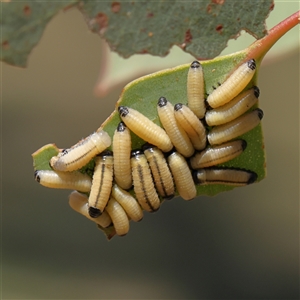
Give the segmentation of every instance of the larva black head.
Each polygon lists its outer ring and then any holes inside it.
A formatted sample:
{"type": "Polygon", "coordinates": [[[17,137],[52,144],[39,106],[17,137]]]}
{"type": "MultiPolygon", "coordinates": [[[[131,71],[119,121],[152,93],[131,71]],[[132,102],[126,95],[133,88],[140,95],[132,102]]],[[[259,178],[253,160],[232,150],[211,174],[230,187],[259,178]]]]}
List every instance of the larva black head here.
{"type": "Polygon", "coordinates": [[[193,180],[196,185],[198,184],[202,184],[201,183],[198,177],[198,171],[201,171],[199,170],[196,170],[192,171],[192,176],[193,180]]]}
{"type": "Polygon", "coordinates": [[[106,150],[102,152],[98,155],[102,157],[113,156],[113,152],[109,150],[106,150]]]}
{"type": "Polygon", "coordinates": [[[120,122],[117,127],[117,131],[120,132],[121,132],[125,131],[126,127],[125,123],[124,122],[120,122]]]}
{"type": "Polygon", "coordinates": [[[34,177],[37,182],[39,183],[40,181],[39,171],[37,169],[34,173],[34,177]]]}
{"type": "Polygon", "coordinates": [[[258,108],[256,109],[259,119],[261,120],[263,118],[264,114],[262,110],[258,108]]]}
{"type": "Polygon", "coordinates": [[[250,175],[249,179],[247,183],[247,184],[251,184],[255,182],[256,181],[258,176],[255,172],[251,171],[248,171],[250,175]]]}
{"type": "Polygon", "coordinates": [[[166,103],[168,102],[166,98],[164,97],[160,97],[158,101],[158,106],[160,107],[162,107],[168,104],[166,103]]]}
{"type": "Polygon", "coordinates": [[[179,103],[177,103],[176,105],[175,103],[174,109],[175,111],[179,111],[181,108],[182,110],[183,104],[179,103]]]}
{"type": "Polygon", "coordinates": [[[121,117],[126,117],[129,113],[129,111],[127,107],[123,106],[119,106],[118,111],[121,117]]]}
{"type": "Polygon", "coordinates": [[[245,150],[247,146],[247,144],[246,140],[241,140],[241,145],[243,150],[245,150]]]}
{"type": "Polygon", "coordinates": [[[144,151],[148,150],[153,151],[154,148],[158,148],[157,147],[149,143],[145,143],[142,147],[143,152],[144,151]]]}
{"type": "Polygon", "coordinates": [[[201,64],[197,61],[193,61],[190,66],[190,67],[194,69],[197,68],[201,67],[201,64]]]}
{"type": "Polygon", "coordinates": [[[62,156],[68,154],[68,150],[70,149],[63,149],[61,152],[61,154],[62,156]]]}
{"type": "Polygon", "coordinates": [[[176,152],[176,148],[174,147],[168,152],[164,152],[164,154],[165,158],[166,158],[176,152]]]}
{"type": "Polygon", "coordinates": [[[254,59],[252,59],[247,62],[248,66],[251,70],[255,70],[256,68],[256,63],[254,59]]]}
{"type": "Polygon", "coordinates": [[[255,97],[258,98],[260,95],[260,91],[258,87],[256,86],[253,87],[255,97]]]}
{"type": "Polygon", "coordinates": [[[88,212],[91,218],[95,218],[99,217],[102,213],[100,210],[94,207],[89,207],[88,210],[88,212]]]}
{"type": "Polygon", "coordinates": [[[152,210],[148,212],[152,213],[156,212],[160,209],[160,205],[159,207],[155,209],[152,207],[152,210]]]}
{"type": "Polygon", "coordinates": [[[131,151],[131,158],[134,157],[139,156],[137,155],[142,155],[143,153],[144,152],[140,149],[135,149],[131,151]]]}
{"type": "Polygon", "coordinates": [[[162,197],[164,200],[170,200],[174,198],[176,196],[173,194],[171,195],[169,195],[162,197]]]}

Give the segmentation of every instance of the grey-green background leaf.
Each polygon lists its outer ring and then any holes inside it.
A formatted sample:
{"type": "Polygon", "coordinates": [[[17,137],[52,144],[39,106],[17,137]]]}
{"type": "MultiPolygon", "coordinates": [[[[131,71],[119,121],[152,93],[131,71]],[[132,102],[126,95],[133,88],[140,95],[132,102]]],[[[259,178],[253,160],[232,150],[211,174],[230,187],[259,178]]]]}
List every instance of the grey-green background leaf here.
{"type": "Polygon", "coordinates": [[[269,13],[272,6],[273,0],[254,1],[226,1],[222,0],[216,1],[194,1],[190,2],[178,1],[91,1],[87,0],[49,1],[42,2],[34,0],[32,1],[14,1],[7,3],[1,3],[0,23],[1,27],[1,43],[2,49],[1,60],[13,65],[26,66],[28,56],[32,49],[39,41],[46,25],[57,12],[62,9],[66,10],[75,4],[82,11],[91,30],[97,32],[106,39],[112,50],[117,52],[124,57],[128,57],[136,53],[147,53],[161,56],[165,56],[174,44],[179,45],[194,56],[200,58],[212,58],[218,55],[226,46],[228,39],[235,37],[243,28],[257,38],[263,37],[266,32],[265,19],[269,13]]]}

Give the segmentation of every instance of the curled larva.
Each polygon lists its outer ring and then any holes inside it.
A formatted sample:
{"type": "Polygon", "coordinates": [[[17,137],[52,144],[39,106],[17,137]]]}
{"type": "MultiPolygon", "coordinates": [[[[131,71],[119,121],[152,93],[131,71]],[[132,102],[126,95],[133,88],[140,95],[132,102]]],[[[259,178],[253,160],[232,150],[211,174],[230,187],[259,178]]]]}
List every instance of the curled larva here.
{"type": "Polygon", "coordinates": [[[196,150],[201,150],[205,148],[206,144],[206,131],[204,126],[200,120],[197,117],[190,109],[190,108],[180,103],[174,105],[174,113],[177,123],[182,126],[182,127],[185,131],[189,137],[193,145],[196,150]]]}
{"type": "Polygon", "coordinates": [[[127,234],[129,230],[129,220],[127,215],[125,211],[122,207],[115,199],[111,197],[108,202],[106,207],[105,210],[109,215],[112,220],[112,222],[116,231],[116,235],[123,236],[127,234]]]}
{"type": "Polygon", "coordinates": [[[243,91],[243,90],[248,84],[252,78],[255,72],[256,68],[256,63],[254,59],[251,59],[238,67],[223,84],[216,88],[207,98],[207,103],[211,106],[209,107],[215,108],[221,106],[225,104],[231,100],[243,91]]]}
{"type": "Polygon", "coordinates": [[[222,184],[236,186],[242,186],[250,184],[256,181],[257,175],[255,172],[241,169],[227,168],[222,168],[212,167],[214,168],[200,169],[193,171],[193,177],[196,184],[204,185],[209,184],[222,184]]]}
{"type": "Polygon", "coordinates": [[[243,115],[232,121],[222,125],[214,127],[208,134],[207,139],[208,137],[208,142],[212,145],[222,144],[223,143],[233,139],[251,130],[259,124],[263,116],[263,111],[260,109],[256,109],[243,115]]]}
{"type": "Polygon", "coordinates": [[[158,210],[160,206],[160,201],[156,191],[154,185],[149,166],[147,160],[145,156],[141,150],[133,150],[131,156],[131,162],[132,174],[134,190],[137,199],[139,203],[143,209],[150,212],[158,210]]]}
{"type": "Polygon", "coordinates": [[[204,99],[204,79],[202,66],[198,61],[194,61],[190,66],[188,73],[187,80],[187,91],[188,105],[189,107],[200,120],[204,117],[206,109],[204,99]]]}
{"type": "Polygon", "coordinates": [[[60,189],[66,189],[77,190],[83,192],[89,192],[91,189],[92,181],[91,177],[86,174],[83,174],[78,171],[70,172],[63,172],[48,170],[36,170],[34,173],[35,180],[45,187],[60,189]]]}
{"type": "Polygon", "coordinates": [[[218,146],[211,147],[204,150],[200,152],[195,154],[190,160],[190,164],[193,169],[198,169],[213,166],[219,164],[224,163],[240,155],[245,149],[247,145],[246,141],[242,140],[236,140],[230,142],[224,143],[218,146]]]}
{"type": "Polygon", "coordinates": [[[138,222],[142,220],[143,216],[143,212],[140,206],[135,198],[128,192],[119,187],[117,184],[114,184],[112,188],[111,195],[123,208],[127,214],[133,221],[138,222]]]}
{"type": "Polygon", "coordinates": [[[103,211],[108,201],[111,192],[113,177],[113,157],[111,151],[106,151],[100,155],[95,158],[95,167],[93,177],[91,190],[88,201],[89,205],[89,213],[91,217],[95,218],[99,216],[103,211]]]}
{"type": "Polygon", "coordinates": [[[104,211],[100,217],[94,218],[90,217],[88,210],[88,197],[76,191],[74,191],[70,194],[69,199],[69,204],[71,208],[99,225],[104,228],[105,228],[111,225],[112,221],[110,217],[106,211],[104,211]]]}
{"type": "Polygon", "coordinates": [[[103,151],[111,145],[111,138],[105,131],[101,130],[99,132],[95,132],[72,147],[72,148],[64,150],[56,156],[52,157],[50,161],[50,164],[53,169],[59,171],[71,171],[79,169],[84,166],[95,156],[103,151]]]}
{"type": "Polygon", "coordinates": [[[254,87],[240,94],[232,100],[226,104],[218,108],[207,111],[205,117],[206,123],[210,126],[221,125],[229,122],[239,117],[257,103],[259,95],[259,91],[258,87],[254,86],[254,87]]]}
{"type": "Polygon", "coordinates": [[[177,151],[186,157],[190,157],[194,152],[194,148],[188,136],[181,126],[177,122],[175,118],[173,105],[164,97],[160,97],[158,101],[157,109],[160,120],[173,145],[174,145],[177,151]]]}
{"type": "Polygon", "coordinates": [[[174,197],[175,189],[173,178],[165,158],[161,150],[154,146],[146,143],[143,147],[143,150],[149,164],[157,191],[160,196],[168,201],[174,197]]]}
{"type": "Polygon", "coordinates": [[[196,192],[197,194],[196,188],[194,184],[191,172],[185,159],[182,155],[177,152],[174,152],[168,156],[168,163],[172,173],[178,193],[185,200],[190,200],[196,197],[196,192]]]}
{"type": "Polygon", "coordinates": [[[129,189],[132,185],[132,179],[130,162],[131,148],[131,136],[129,130],[123,122],[120,122],[117,128],[114,133],[112,146],[114,159],[114,178],[116,182],[121,188],[125,189],[129,189]]]}
{"type": "Polygon", "coordinates": [[[165,152],[169,152],[173,147],[170,139],[165,131],[159,126],[154,123],[149,119],[145,116],[139,112],[133,109],[128,107],[120,106],[118,109],[121,118],[128,128],[138,136],[142,139],[156,146],[165,152]]]}

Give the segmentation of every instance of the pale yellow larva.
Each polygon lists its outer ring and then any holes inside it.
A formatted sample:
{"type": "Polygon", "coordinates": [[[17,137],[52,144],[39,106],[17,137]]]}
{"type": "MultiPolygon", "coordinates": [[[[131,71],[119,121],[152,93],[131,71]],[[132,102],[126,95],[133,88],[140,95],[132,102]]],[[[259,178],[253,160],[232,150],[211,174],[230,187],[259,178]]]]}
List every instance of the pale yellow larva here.
{"type": "Polygon", "coordinates": [[[206,111],[204,95],[204,79],[202,66],[198,61],[194,61],[191,65],[188,72],[187,81],[187,91],[188,105],[189,107],[200,120],[204,117],[206,111]]]}
{"type": "Polygon", "coordinates": [[[226,104],[215,109],[210,110],[206,112],[205,118],[206,122],[209,126],[221,125],[229,122],[239,117],[257,103],[259,95],[259,91],[258,87],[254,86],[254,87],[240,94],[232,100],[226,104]]]}
{"type": "Polygon", "coordinates": [[[150,212],[158,210],[160,206],[160,201],[156,191],[154,185],[149,166],[147,160],[145,156],[141,150],[133,150],[131,156],[131,162],[132,174],[134,190],[137,199],[139,203],[143,209],[150,212]]]}
{"type": "Polygon", "coordinates": [[[209,107],[215,108],[223,105],[227,103],[243,91],[243,90],[248,84],[252,79],[256,69],[256,63],[254,59],[251,59],[238,67],[223,84],[216,88],[207,98],[207,103],[211,106],[209,107]]]}
{"type": "Polygon", "coordinates": [[[127,234],[129,230],[129,220],[127,215],[125,211],[122,207],[114,198],[110,197],[110,198],[105,209],[105,210],[109,215],[112,220],[112,222],[116,231],[116,235],[123,236],[127,234]]]}
{"type": "Polygon", "coordinates": [[[131,136],[129,130],[123,122],[120,122],[117,128],[114,133],[112,146],[114,159],[114,178],[116,182],[121,188],[125,189],[129,189],[132,185],[132,179],[130,162],[131,148],[131,136]]]}
{"type": "Polygon", "coordinates": [[[227,162],[228,161],[233,159],[241,154],[245,149],[247,145],[247,142],[243,140],[237,140],[231,141],[214,147],[208,148],[200,152],[195,154],[190,160],[190,164],[193,169],[197,169],[204,168],[227,162]]]}
{"type": "Polygon", "coordinates": [[[165,158],[161,150],[154,146],[150,144],[146,144],[143,146],[143,150],[149,164],[153,177],[156,189],[158,193],[163,199],[168,200],[172,199],[174,197],[175,189],[173,178],[165,158]]]}
{"type": "Polygon", "coordinates": [[[73,210],[74,210],[96,223],[102,227],[105,228],[111,225],[112,221],[110,217],[106,211],[103,212],[99,217],[95,218],[90,217],[88,210],[88,198],[87,196],[76,191],[73,191],[69,196],[69,204],[73,210]]]}
{"type": "Polygon", "coordinates": [[[114,184],[112,188],[111,195],[123,208],[127,214],[133,221],[138,222],[142,220],[143,216],[143,212],[140,206],[135,198],[128,192],[124,190],[116,184],[114,184]]]}
{"type": "Polygon", "coordinates": [[[69,149],[65,149],[60,153],[58,155],[51,158],[50,163],[51,167],[55,170],[60,171],[71,171],[79,169],[84,166],[95,156],[103,151],[111,145],[111,138],[105,131],[101,130],[92,134],[75,145],[69,149]]]}
{"type": "Polygon", "coordinates": [[[206,144],[206,131],[204,126],[200,120],[197,117],[190,109],[190,108],[180,103],[179,103],[174,106],[174,113],[177,123],[180,124],[185,131],[189,137],[193,145],[196,150],[201,150],[205,148],[206,144]]]}
{"type": "Polygon", "coordinates": [[[111,151],[107,151],[98,156],[95,159],[95,166],[92,183],[92,186],[88,201],[89,207],[89,213],[91,217],[95,218],[99,216],[103,212],[106,205],[108,201],[111,192],[113,177],[113,157],[111,151]]]}
{"type": "Polygon", "coordinates": [[[193,171],[193,177],[196,184],[204,185],[211,184],[222,184],[236,186],[242,186],[250,184],[256,181],[257,175],[255,172],[242,169],[226,168],[221,168],[213,167],[215,168],[200,169],[193,171]]]}
{"type": "Polygon", "coordinates": [[[187,163],[185,159],[181,154],[177,152],[173,152],[172,154],[168,156],[168,163],[172,173],[178,193],[185,200],[190,200],[196,197],[197,192],[193,180],[191,172],[187,163]]]}
{"type": "Polygon", "coordinates": [[[232,121],[222,125],[214,127],[208,134],[207,139],[208,137],[208,142],[212,145],[222,144],[223,143],[233,139],[251,130],[259,124],[263,116],[263,111],[260,109],[256,109],[243,115],[232,121]]]}
{"type": "Polygon", "coordinates": [[[158,101],[157,109],[160,120],[170,139],[172,143],[175,147],[177,151],[186,157],[190,157],[194,152],[194,148],[187,134],[176,120],[175,118],[173,105],[164,97],[160,97],[158,101]]]}
{"type": "Polygon", "coordinates": [[[78,171],[70,172],[63,172],[48,170],[36,170],[34,173],[35,180],[45,187],[60,189],[66,189],[77,190],[83,192],[87,192],[91,191],[92,181],[91,177],[86,174],[83,174],[78,171]]]}
{"type": "Polygon", "coordinates": [[[121,118],[128,128],[138,136],[142,139],[156,146],[165,152],[169,152],[173,147],[170,139],[165,131],[161,127],[157,125],[145,116],[139,112],[131,108],[123,106],[119,106],[118,110],[121,118]]]}

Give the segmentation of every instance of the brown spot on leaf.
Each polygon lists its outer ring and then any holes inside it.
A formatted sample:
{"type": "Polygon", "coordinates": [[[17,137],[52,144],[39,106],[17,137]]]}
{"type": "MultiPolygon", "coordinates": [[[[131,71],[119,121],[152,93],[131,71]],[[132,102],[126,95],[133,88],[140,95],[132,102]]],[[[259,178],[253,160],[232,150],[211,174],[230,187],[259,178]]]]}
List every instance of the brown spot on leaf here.
{"type": "Polygon", "coordinates": [[[207,7],[207,13],[209,14],[211,12],[212,8],[210,4],[208,4],[207,7]]]}
{"type": "Polygon", "coordinates": [[[150,37],[154,36],[153,35],[153,32],[149,32],[148,35],[150,37]]]}
{"type": "Polygon", "coordinates": [[[150,11],[147,15],[147,18],[150,18],[154,16],[155,15],[151,12],[150,11]]]}
{"type": "Polygon", "coordinates": [[[274,2],[272,2],[270,6],[270,10],[271,12],[274,8],[274,2]]]}
{"type": "Polygon", "coordinates": [[[226,0],[212,0],[212,4],[213,3],[220,5],[223,5],[225,1],[226,0]]]}
{"type": "Polygon", "coordinates": [[[121,7],[121,3],[117,2],[112,2],[111,7],[112,12],[117,13],[120,11],[121,7]]]}
{"type": "Polygon", "coordinates": [[[2,47],[4,50],[8,50],[10,46],[8,41],[3,41],[2,43],[2,47]]]}
{"type": "Polygon", "coordinates": [[[222,24],[219,24],[218,26],[217,24],[216,31],[221,34],[223,29],[223,25],[222,24]]]}
{"type": "Polygon", "coordinates": [[[23,11],[26,16],[30,15],[31,14],[31,10],[30,6],[26,5],[23,7],[23,11]]]}
{"type": "Polygon", "coordinates": [[[192,39],[193,39],[190,29],[188,29],[185,34],[185,43],[191,43],[192,39]]]}
{"type": "Polygon", "coordinates": [[[102,34],[104,32],[107,27],[108,23],[108,19],[107,15],[101,12],[99,12],[96,17],[95,20],[96,24],[97,22],[99,26],[99,30],[102,34]]]}

